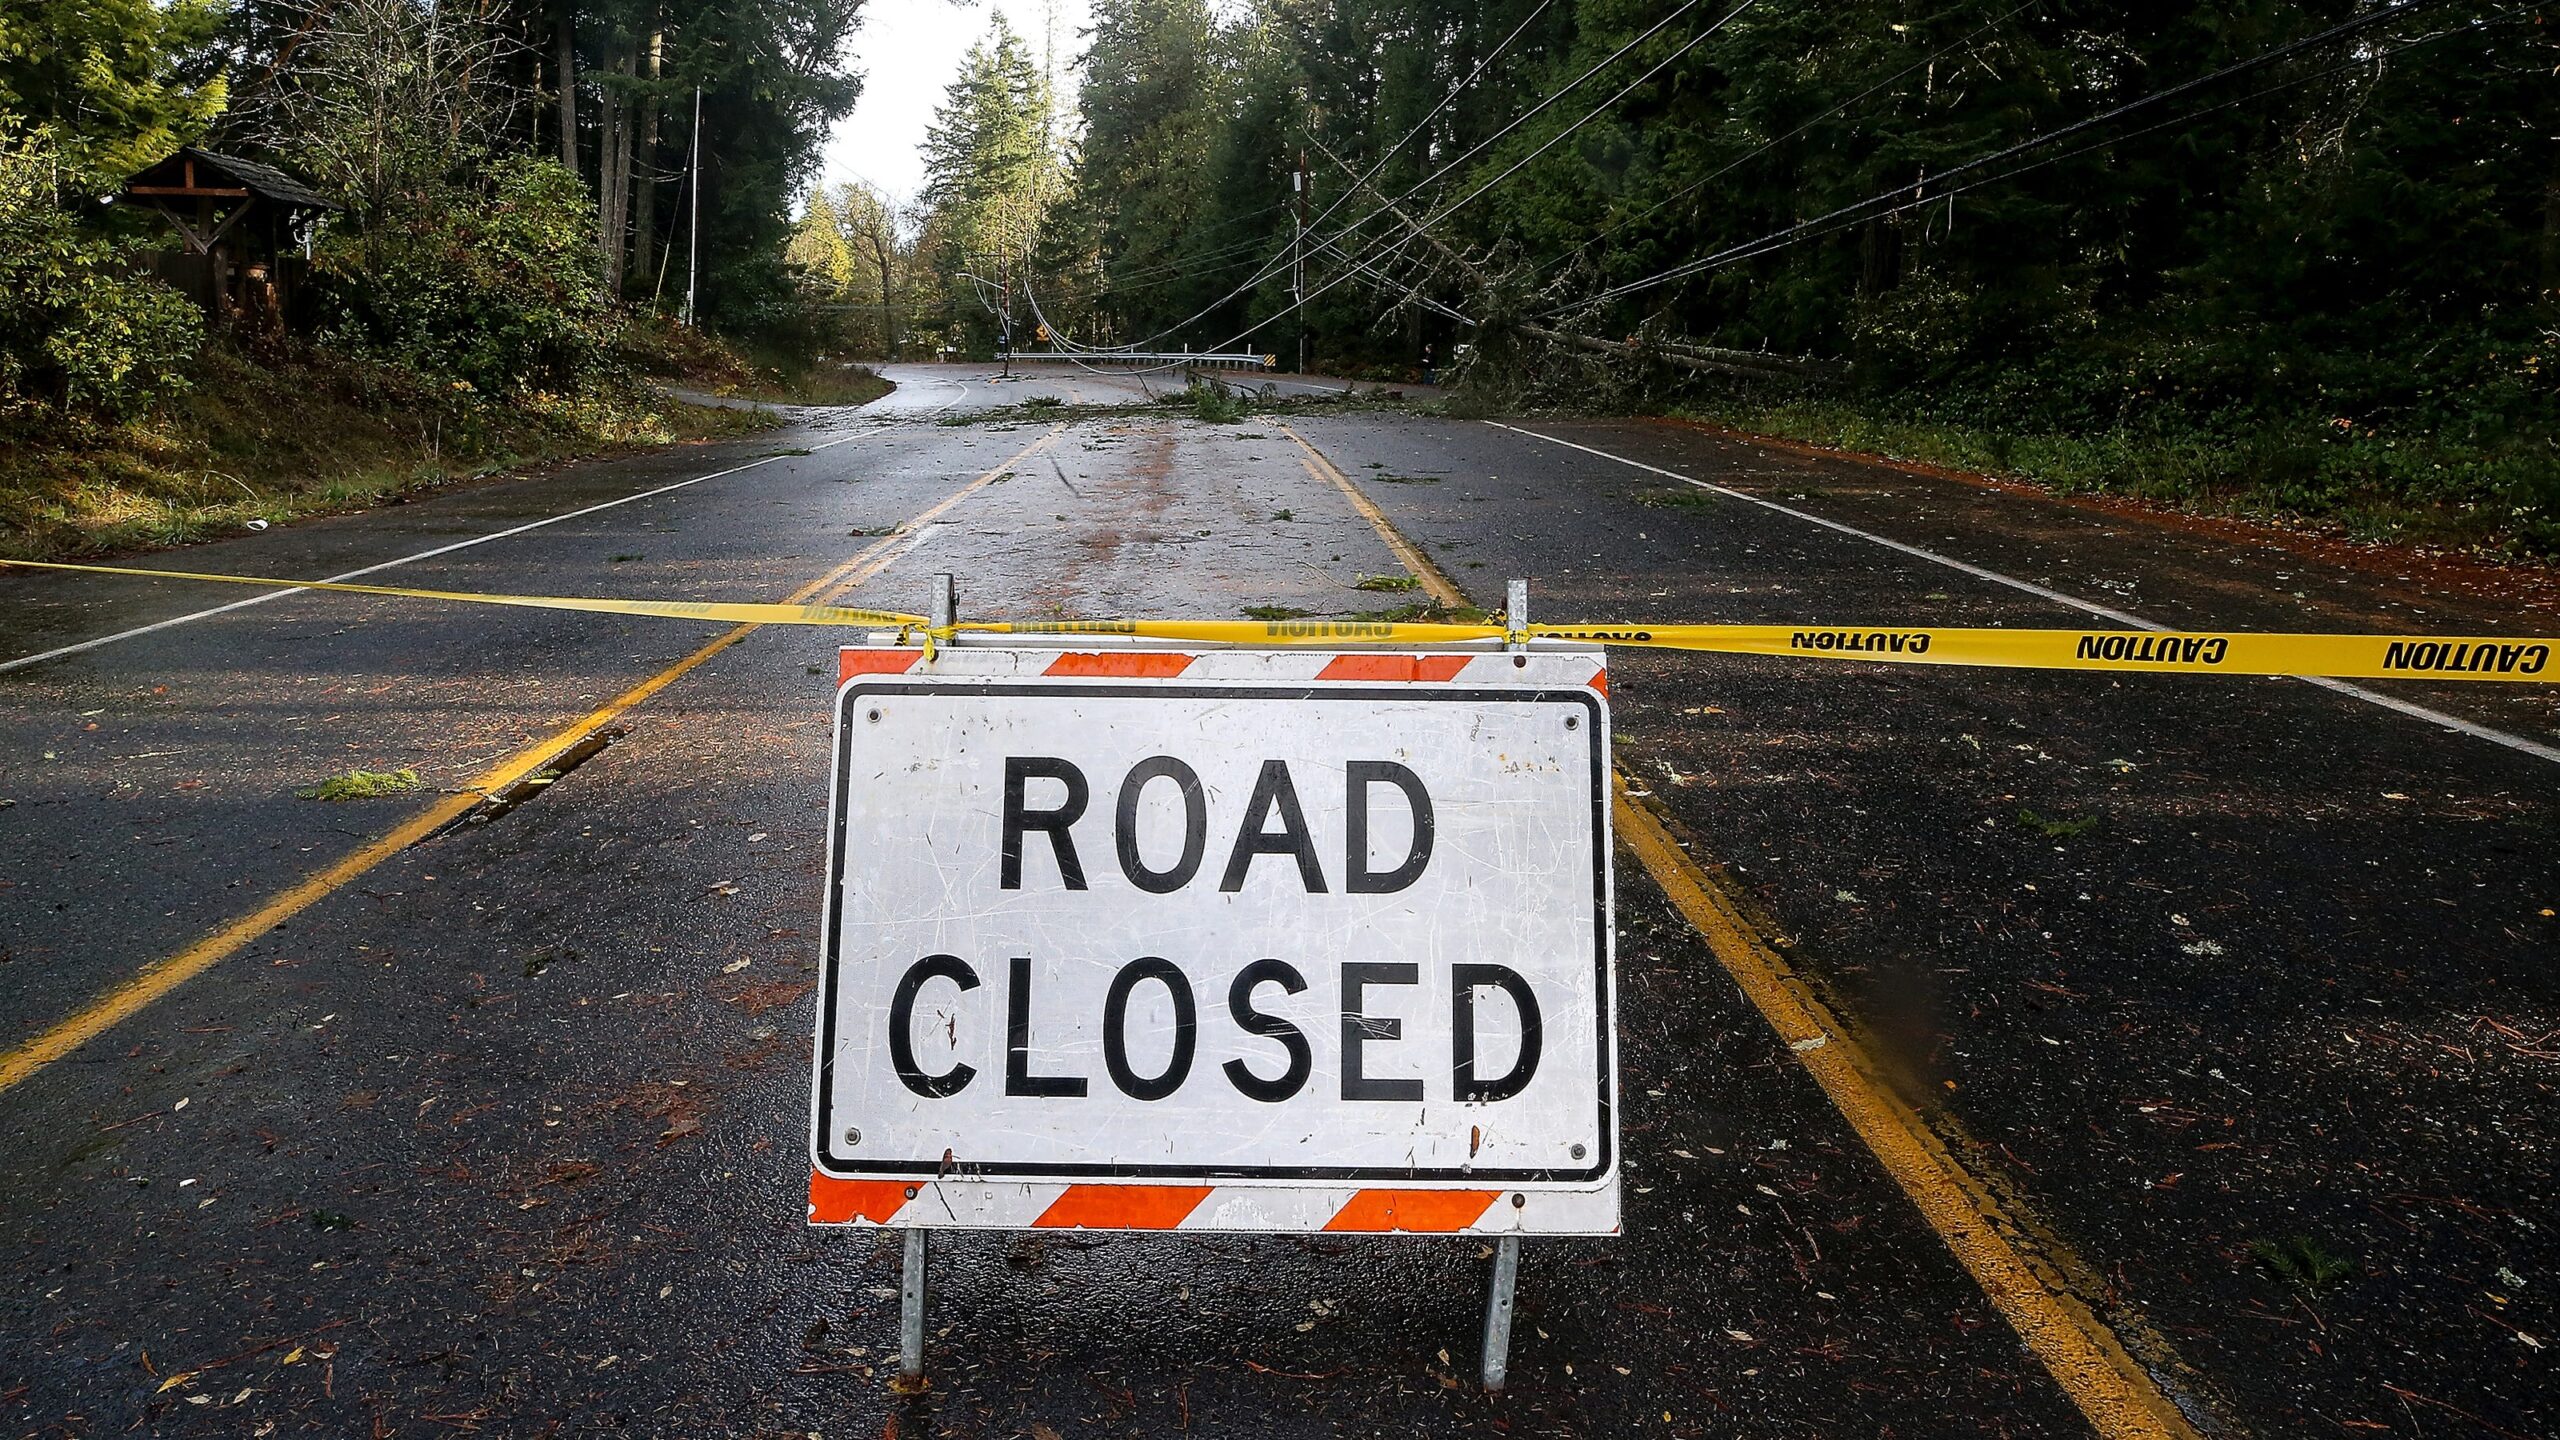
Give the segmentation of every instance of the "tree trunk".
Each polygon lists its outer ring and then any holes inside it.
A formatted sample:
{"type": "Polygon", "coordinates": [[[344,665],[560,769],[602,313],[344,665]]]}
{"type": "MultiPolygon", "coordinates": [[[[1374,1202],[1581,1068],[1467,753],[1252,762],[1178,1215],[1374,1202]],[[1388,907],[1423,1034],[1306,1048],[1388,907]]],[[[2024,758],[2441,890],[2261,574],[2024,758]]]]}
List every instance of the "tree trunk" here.
{"type": "Polygon", "coordinates": [[[2560,141],[2556,141],[2553,150],[2553,168],[2546,180],[2544,190],[2543,226],[2540,241],[2541,310],[2546,324],[2560,325],[2560,141]]]}
{"type": "Polygon", "coordinates": [[[575,174],[579,169],[579,155],[576,92],[577,81],[574,24],[571,12],[564,6],[557,27],[557,69],[559,126],[562,162],[575,174]]]}
{"type": "Polygon", "coordinates": [[[595,240],[608,294],[618,294],[616,266],[619,249],[619,238],[615,230],[615,169],[617,102],[613,87],[607,85],[600,95],[597,109],[599,126],[595,191],[597,220],[595,240]]]}
{"type": "MultiPolygon", "coordinates": [[[[613,87],[602,105],[603,132],[600,140],[598,194],[599,215],[598,242],[608,294],[618,299],[621,295],[628,230],[633,101],[628,84],[613,87]]],[[[625,44],[613,63],[613,74],[629,78],[635,71],[637,37],[625,44]]]]}
{"type": "Polygon", "coordinates": [[[1895,288],[1900,278],[1901,238],[1898,222],[1889,218],[1868,221],[1861,232],[1859,299],[1875,299],[1895,288]]]}
{"type": "Polygon", "coordinates": [[[882,301],[881,310],[885,356],[890,360],[898,359],[899,333],[893,295],[893,246],[876,231],[871,240],[880,275],[882,301]]]}
{"type": "Polygon", "coordinates": [[[642,118],[635,167],[640,178],[636,192],[635,242],[632,248],[633,264],[644,278],[652,270],[651,253],[655,244],[659,186],[657,157],[660,141],[660,105],[656,88],[662,73],[663,33],[653,31],[648,42],[647,75],[649,87],[641,98],[642,118]]]}

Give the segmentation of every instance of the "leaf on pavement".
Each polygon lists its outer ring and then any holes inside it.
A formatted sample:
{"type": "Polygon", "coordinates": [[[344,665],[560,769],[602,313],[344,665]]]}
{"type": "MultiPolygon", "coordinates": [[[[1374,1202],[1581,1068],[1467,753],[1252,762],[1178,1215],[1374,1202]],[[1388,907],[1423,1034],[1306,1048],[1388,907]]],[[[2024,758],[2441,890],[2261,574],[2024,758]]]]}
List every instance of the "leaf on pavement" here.
{"type": "Polygon", "coordinates": [[[378,797],[416,789],[424,783],[416,769],[404,768],[396,771],[378,772],[355,769],[329,778],[310,788],[297,792],[302,798],[333,802],[378,797]]]}

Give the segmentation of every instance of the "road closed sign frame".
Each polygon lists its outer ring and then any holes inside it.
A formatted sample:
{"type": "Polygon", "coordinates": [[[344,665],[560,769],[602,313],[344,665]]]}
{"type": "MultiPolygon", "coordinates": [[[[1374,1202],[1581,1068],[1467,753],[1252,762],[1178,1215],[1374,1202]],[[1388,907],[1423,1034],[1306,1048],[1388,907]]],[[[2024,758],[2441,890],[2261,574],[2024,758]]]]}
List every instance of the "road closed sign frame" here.
{"type": "Polygon", "coordinates": [[[1031,647],[943,649],[930,668],[873,650],[839,692],[811,1132],[814,1198],[824,1186],[888,1191],[844,1218],[890,1224],[1034,1224],[1085,1191],[1158,1185],[1247,1198],[1207,1228],[1336,1230],[1362,1195],[1514,1192],[1464,1227],[1567,1234],[1615,1231],[1617,1153],[1607,711],[1600,656],[1469,654],[1414,667],[1350,664],[1348,674],[1413,673],[1386,684],[1320,679],[1347,669],[1327,653],[1219,651],[1188,658],[1135,648],[1100,657],[1031,647]]]}

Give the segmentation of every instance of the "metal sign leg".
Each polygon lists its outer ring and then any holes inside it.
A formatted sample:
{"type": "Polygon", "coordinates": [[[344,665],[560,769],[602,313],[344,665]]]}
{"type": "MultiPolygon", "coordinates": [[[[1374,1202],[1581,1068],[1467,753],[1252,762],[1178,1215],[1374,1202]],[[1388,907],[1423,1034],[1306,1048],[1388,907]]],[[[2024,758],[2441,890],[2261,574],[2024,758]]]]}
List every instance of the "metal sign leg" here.
{"type": "MultiPolygon", "coordinates": [[[[909,1228],[904,1231],[904,1248],[901,1277],[900,1375],[912,1380],[923,1374],[927,1255],[927,1234],[923,1228],[909,1228]]],[[[1505,1325],[1507,1333],[1508,1308],[1506,1296],[1505,1325]]]]}
{"type": "Polygon", "coordinates": [[[1482,1385],[1488,1393],[1497,1393],[1505,1389],[1521,1240],[1516,1234],[1501,1236],[1497,1242],[1484,1328],[1482,1363],[1482,1385]]]}

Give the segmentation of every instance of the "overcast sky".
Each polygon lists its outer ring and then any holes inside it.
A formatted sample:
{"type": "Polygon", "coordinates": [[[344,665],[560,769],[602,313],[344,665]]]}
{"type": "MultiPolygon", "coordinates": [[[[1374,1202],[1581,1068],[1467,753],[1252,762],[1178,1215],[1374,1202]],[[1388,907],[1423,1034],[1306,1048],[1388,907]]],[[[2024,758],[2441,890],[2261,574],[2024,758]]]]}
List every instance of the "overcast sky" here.
{"type": "Polygon", "coordinates": [[[969,47],[987,32],[995,12],[1001,11],[1038,57],[1052,14],[1061,90],[1072,92],[1069,64],[1080,49],[1079,31],[1091,24],[1088,0],[976,0],[966,5],[949,0],[867,0],[853,44],[856,68],[864,75],[863,90],[853,114],[836,126],[826,146],[822,175],[827,182],[864,178],[902,200],[913,199],[923,182],[919,149],[935,111],[969,47]]]}

